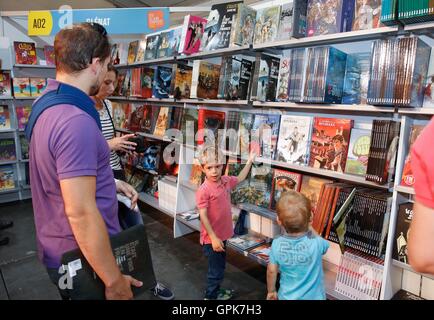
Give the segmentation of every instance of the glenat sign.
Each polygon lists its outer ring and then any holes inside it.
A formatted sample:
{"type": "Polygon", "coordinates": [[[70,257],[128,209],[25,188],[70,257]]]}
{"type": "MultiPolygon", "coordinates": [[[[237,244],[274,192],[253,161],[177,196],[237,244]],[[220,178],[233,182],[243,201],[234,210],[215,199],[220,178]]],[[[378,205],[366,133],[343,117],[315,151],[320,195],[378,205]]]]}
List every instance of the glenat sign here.
{"type": "Polygon", "coordinates": [[[166,29],[170,26],[170,13],[169,8],[134,8],[112,9],[82,9],[74,10],[68,6],[61,6],[59,10],[39,11],[29,11],[28,20],[28,36],[52,36],[62,29],[78,23],[87,22],[93,22],[98,23],[104,26],[109,34],[144,34],[156,32],[166,29]]]}

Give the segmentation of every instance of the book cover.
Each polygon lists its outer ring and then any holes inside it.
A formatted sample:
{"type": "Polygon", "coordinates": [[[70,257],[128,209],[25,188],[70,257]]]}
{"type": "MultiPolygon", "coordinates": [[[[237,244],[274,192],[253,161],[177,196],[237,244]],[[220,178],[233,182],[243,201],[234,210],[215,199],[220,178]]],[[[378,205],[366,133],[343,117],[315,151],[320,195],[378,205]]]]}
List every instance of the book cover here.
{"type": "Polygon", "coordinates": [[[412,125],[408,143],[408,150],[409,150],[405,159],[405,161],[403,169],[401,181],[401,185],[412,187],[413,186],[415,182],[415,178],[412,171],[411,162],[411,149],[414,143],[418,137],[422,132],[425,126],[423,125],[412,125]]]}
{"type": "Polygon", "coordinates": [[[155,75],[155,70],[152,68],[147,67],[143,67],[141,71],[141,77],[142,97],[145,98],[151,98],[152,96],[153,83],[155,75]]]}
{"type": "Polygon", "coordinates": [[[253,85],[257,87],[256,94],[256,96],[251,95],[255,100],[262,101],[266,101],[267,88],[268,86],[270,71],[270,67],[266,59],[260,59],[259,66],[258,81],[257,83],[253,82],[253,85]]]}
{"type": "Polygon", "coordinates": [[[136,40],[129,43],[128,53],[127,62],[129,64],[135,63],[139,45],[139,40],[136,40]]]}
{"type": "Polygon", "coordinates": [[[31,107],[29,106],[17,106],[16,109],[17,119],[18,129],[20,130],[24,130],[29,118],[31,111],[31,107]]]}
{"type": "Polygon", "coordinates": [[[159,108],[160,107],[156,106],[145,105],[143,109],[143,116],[142,121],[140,125],[140,131],[151,134],[154,132],[155,126],[156,121],[159,114],[159,108]]]}
{"type": "Polygon", "coordinates": [[[252,77],[253,67],[253,62],[247,59],[242,59],[241,64],[240,78],[239,85],[239,99],[242,100],[247,100],[250,92],[249,92],[251,85],[250,87],[250,82],[252,77]]]}
{"type": "Polygon", "coordinates": [[[48,66],[55,66],[55,57],[54,46],[46,45],[44,47],[44,54],[46,62],[48,66]]]}
{"type": "Polygon", "coordinates": [[[4,190],[13,189],[15,188],[15,181],[16,179],[14,170],[12,165],[4,165],[0,166],[0,191],[4,190]]]}
{"type": "Polygon", "coordinates": [[[120,69],[122,70],[118,70],[118,73],[116,81],[116,86],[113,93],[113,96],[122,96],[123,94],[123,86],[126,76],[127,70],[125,69],[120,69]]]}
{"type": "Polygon", "coordinates": [[[175,99],[189,99],[191,92],[192,76],[193,68],[187,65],[181,64],[177,64],[174,68],[174,74],[172,83],[172,88],[171,93],[175,99]]]}
{"type": "Polygon", "coordinates": [[[148,141],[148,146],[145,151],[143,155],[141,164],[144,170],[159,172],[160,163],[162,159],[161,158],[162,154],[161,145],[160,141],[148,141]]]}
{"type": "Polygon", "coordinates": [[[269,244],[264,244],[250,250],[248,254],[264,264],[268,264],[269,260],[269,257],[271,249],[271,245],[269,244]]]}
{"type": "Polygon", "coordinates": [[[132,111],[129,116],[128,121],[128,125],[127,129],[133,132],[135,132],[140,131],[141,127],[141,123],[143,122],[145,106],[141,105],[132,105],[132,111]]]}
{"type": "Polygon", "coordinates": [[[168,119],[169,107],[160,107],[160,109],[156,123],[154,131],[154,135],[162,137],[164,136],[167,129],[168,121],[168,119]]]}
{"type": "Polygon", "coordinates": [[[228,239],[228,243],[234,246],[243,251],[249,250],[262,244],[265,243],[265,239],[257,237],[253,235],[240,235],[242,236],[237,236],[230,239],[228,239]]]}
{"type": "Polygon", "coordinates": [[[275,101],[276,99],[276,94],[278,82],[279,73],[280,59],[279,57],[271,57],[271,59],[266,61],[269,63],[269,71],[268,83],[266,89],[266,101],[275,101]]]}
{"type": "MultiPolygon", "coordinates": [[[[118,266],[122,274],[131,276],[144,284],[140,287],[131,287],[134,297],[153,288],[156,284],[153,265],[145,228],[143,225],[136,225],[115,235],[110,238],[111,247],[118,266]]],[[[73,282],[73,289],[69,290],[71,297],[93,300],[105,300],[105,287],[103,282],[96,274],[89,263],[84,256],[80,249],[75,249],[64,253],[61,260],[73,282]]]]}
{"type": "Polygon", "coordinates": [[[241,58],[235,56],[231,57],[223,57],[220,73],[219,89],[218,98],[222,99],[231,100],[235,100],[239,99],[240,91],[241,62],[241,58]]]}
{"type": "Polygon", "coordinates": [[[399,205],[397,221],[395,230],[392,257],[393,259],[404,263],[409,264],[408,259],[408,251],[407,246],[411,223],[413,216],[413,203],[408,202],[399,205]]]}
{"type": "Polygon", "coordinates": [[[276,150],[277,143],[277,139],[279,134],[280,116],[279,114],[256,114],[251,132],[252,145],[254,143],[254,147],[259,149],[257,154],[267,159],[274,159],[276,150]]]}
{"type": "Polygon", "coordinates": [[[256,11],[250,7],[244,4],[239,4],[238,9],[238,13],[234,22],[232,30],[231,41],[231,45],[235,45],[244,46],[252,44],[253,40],[255,23],[256,23],[256,11]]]}
{"type": "Polygon", "coordinates": [[[189,182],[193,184],[193,185],[200,186],[204,180],[204,174],[202,170],[202,166],[199,164],[193,163],[191,169],[189,180],[189,182]]]}
{"type": "Polygon", "coordinates": [[[47,82],[46,78],[30,78],[30,88],[31,96],[33,97],[37,97],[41,96],[43,92],[47,86],[47,82]]]}
{"type": "Polygon", "coordinates": [[[154,98],[158,98],[160,99],[165,98],[169,98],[171,81],[172,79],[172,69],[168,67],[161,66],[157,66],[154,76],[154,80],[152,89],[153,95],[154,98]]]}
{"type": "Polygon", "coordinates": [[[281,9],[279,25],[278,34],[277,40],[288,40],[291,38],[301,38],[306,36],[306,31],[307,27],[306,23],[307,7],[307,0],[294,0],[294,2],[282,5],[281,9]]]}
{"type": "Polygon", "coordinates": [[[125,121],[125,114],[123,108],[122,103],[114,102],[113,101],[111,102],[112,106],[112,117],[115,128],[121,128],[123,124],[125,121]]]}
{"type": "Polygon", "coordinates": [[[301,185],[302,176],[301,174],[283,170],[274,169],[274,173],[272,185],[272,197],[270,207],[272,210],[276,210],[276,205],[281,196],[284,192],[292,190],[296,191],[300,191],[301,185]]]}
{"type": "Polygon", "coordinates": [[[294,10],[295,0],[294,1],[294,2],[288,3],[282,5],[281,8],[278,27],[277,40],[279,41],[284,40],[288,40],[291,38],[293,29],[294,10]]]}
{"type": "Polygon", "coordinates": [[[147,60],[155,59],[157,56],[157,52],[160,39],[160,34],[157,34],[153,35],[148,35],[146,39],[146,46],[145,55],[144,59],[147,60]]]}
{"type": "Polygon", "coordinates": [[[218,89],[219,85],[220,69],[220,65],[211,63],[205,61],[201,61],[199,68],[199,74],[197,90],[197,98],[208,99],[217,99],[218,89]]]}
{"type": "Polygon", "coordinates": [[[363,53],[351,54],[347,55],[347,59],[343,92],[342,101],[343,104],[367,104],[367,97],[370,75],[371,52],[363,53]]]}
{"type": "Polygon", "coordinates": [[[145,58],[146,44],[146,39],[142,40],[140,40],[138,45],[136,57],[135,62],[143,62],[145,58]]]}
{"type": "Polygon", "coordinates": [[[160,58],[169,57],[173,55],[170,45],[170,42],[173,41],[174,32],[173,30],[169,30],[161,33],[157,51],[157,57],[155,58],[160,58]]]}
{"type": "Polygon", "coordinates": [[[222,146],[222,141],[225,122],[225,112],[218,111],[205,109],[200,109],[198,112],[198,123],[197,144],[199,145],[203,144],[207,145],[222,146]]]}
{"type": "Polygon", "coordinates": [[[431,51],[431,52],[429,65],[427,75],[427,80],[424,89],[424,98],[423,107],[432,108],[434,108],[434,50],[431,51]]]}
{"type": "Polygon", "coordinates": [[[308,0],[307,15],[307,37],[329,34],[338,33],[342,31],[341,28],[342,10],[343,0],[308,0]]]}
{"type": "Polygon", "coordinates": [[[208,51],[225,48],[229,47],[232,27],[233,21],[237,14],[239,2],[232,2],[228,3],[214,4],[211,8],[204,31],[201,43],[200,51],[208,51]]]}
{"type": "Polygon", "coordinates": [[[173,31],[173,35],[169,40],[169,56],[174,56],[180,53],[180,45],[182,34],[182,26],[179,26],[172,29],[173,31]]]}
{"type": "Polygon", "coordinates": [[[240,149],[241,157],[248,157],[250,152],[250,147],[251,131],[253,127],[254,120],[255,114],[251,113],[244,112],[240,112],[239,134],[240,136],[240,149]]]}
{"type": "Polygon", "coordinates": [[[271,199],[271,191],[273,175],[273,170],[270,166],[264,165],[256,166],[252,167],[251,171],[250,182],[250,186],[255,194],[255,198],[252,204],[261,207],[265,208],[269,208],[271,199]]]}
{"type": "Polygon", "coordinates": [[[275,41],[277,37],[280,17],[280,12],[281,6],[273,6],[271,7],[264,8],[257,11],[255,29],[254,40],[254,44],[259,44],[271,42],[275,41]]]}
{"type": "Polygon", "coordinates": [[[224,148],[224,150],[228,150],[229,152],[238,153],[239,151],[239,136],[240,116],[240,112],[238,111],[228,111],[226,119],[226,132],[225,130],[226,138],[226,144],[224,148]]]}
{"type": "Polygon", "coordinates": [[[30,79],[28,78],[13,78],[13,83],[14,97],[31,97],[30,84],[30,79]]]}
{"type": "Polygon", "coordinates": [[[356,124],[351,131],[351,135],[350,140],[347,160],[345,169],[345,173],[353,174],[356,175],[365,176],[367,169],[367,163],[368,163],[372,129],[372,123],[367,123],[363,124],[356,124]]]}
{"type": "Polygon", "coordinates": [[[312,213],[315,213],[316,208],[318,203],[319,197],[321,190],[322,186],[327,183],[331,183],[332,181],[330,180],[314,177],[306,175],[303,175],[302,180],[300,191],[303,194],[311,201],[311,205],[312,213]]]}
{"type": "Polygon", "coordinates": [[[37,63],[37,59],[35,43],[27,42],[18,42],[14,41],[14,47],[16,60],[16,64],[21,64],[36,65],[37,63]]]}
{"type": "MultiPolygon", "coordinates": [[[[240,183],[232,190],[231,195],[231,203],[235,204],[244,203],[254,203],[256,195],[254,191],[250,186],[250,171],[245,180],[240,183]]],[[[225,175],[230,176],[238,176],[244,167],[245,164],[242,164],[240,159],[236,159],[230,158],[226,166],[225,175]]]]}
{"type": "Polygon", "coordinates": [[[362,30],[366,30],[380,27],[381,23],[380,18],[381,18],[382,2],[381,0],[355,0],[355,13],[352,28],[353,31],[362,30]]]}
{"type": "Polygon", "coordinates": [[[16,154],[15,142],[14,138],[0,138],[0,162],[10,161],[14,161],[17,159],[16,154]]]}
{"type": "Polygon", "coordinates": [[[172,106],[171,111],[169,114],[169,128],[172,129],[180,129],[181,125],[182,118],[183,114],[183,108],[181,107],[173,107],[172,106]]]}
{"type": "Polygon", "coordinates": [[[0,96],[8,97],[12,96],[11,83],[11,79],[10,74],[9,72],[1,71],[0,72],[0,96]]]}
{"type": "Polygon", "coordinates": [[[29,159],[29,143],[27,139],[24,135],[20,135],[19,139],[20,141],[21,154],[21,158],[22,160],[26,160],[29,159]]]}
{"type": "Polygon", "coordinates": [[[0,105],[0,131],[3,130],[7,130],[11,129],[10,114],[9,110],[7,105],[0,105]]]}
{"type": "Polygon", "coordinates": [[[134,68],[132,69],[131,70],[131,93],[130,93],[132,97],[140,97],[142,96],[142,92],[141,79],[142,75],[141,68],[134,68]]]}
{"type": "Polygon", "coordinates": [[[204,33],[204,29],[208,19],[196,16],[188,15],[184,19],[184,23],[182,31],[182,37],[180,43],[180,53],[188,54],[192,54],[198,52],[201,46],[201,41],[204,33]]]}
{"type": "Polygon", "coordinates": [[[286,57],[282,57],[280,61],[279,73],[277,87],[276,101],[284,102],[288,101],[288,95],[289,79],[291,71],[290,67],[291,65],[291,58],[292,57],[288,56],[286,57]]]}
{"type": "Polygon", "coordinates": [[[188,145],[195,145],[195,135],[198,129],[198,110],[194,108],[185,108],[184,111],[182,120],[181,125],[181,131],[183,134],[183,143],[187,144],[188,145]]]}
{"type": "Polygon", "coordinates": [[[329,58],[327,71],[325,81],[325,89],[324,98],[323,102],[331,104],[334,103],[340,104],[342,101],[343,90],[345,73],[347,54],[333,47],[330,47],[329,52],[329,58]]]}
{"type": "Polygon", "coordinates": [[[336,118],[325,118],[315,117],[312,132],[310,152],[309,166],[316,168],[320,168],[340,172],[344,172],[347,156],[351,130],[353,124],[352,120],[336,118]]]}
{"type": "Polygon", "coordinates": [[[309,151],[309,144],[312,121],[312,117],[288,115],[282,115],[279,132],[279,137],[277,147],[277,151],[276,160],[292,164],[304,165],[307,164],[309,151]]]}

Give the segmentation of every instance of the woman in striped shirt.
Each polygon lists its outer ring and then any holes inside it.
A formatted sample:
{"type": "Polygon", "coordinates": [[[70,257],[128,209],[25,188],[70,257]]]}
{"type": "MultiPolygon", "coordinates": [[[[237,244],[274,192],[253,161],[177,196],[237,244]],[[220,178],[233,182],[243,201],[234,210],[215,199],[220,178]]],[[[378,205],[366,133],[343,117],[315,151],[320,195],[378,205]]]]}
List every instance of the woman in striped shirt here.
{"type": "Polygon", "coordinates": [[[115,132],[115,128],[112,117],[112,106],[110,100],[105,99],[113,93],[115,89],[115,85],[118,73],[116,69],[112,65],[108,65],[108,70],[97,94],[92,97],[95,101],[95,106],[99,113],[102,128],[102,132],[109,145],[111,151],[110,160],[110,164],[115,178],[125,181],[125,175],[122,167],[120,158],[117,153],[118,151],[125,152],[130,152],[135,150],[136,143],[127,140],[135,136],[134,134],[128,134],[120,137],[116,137],[115,132]]]}

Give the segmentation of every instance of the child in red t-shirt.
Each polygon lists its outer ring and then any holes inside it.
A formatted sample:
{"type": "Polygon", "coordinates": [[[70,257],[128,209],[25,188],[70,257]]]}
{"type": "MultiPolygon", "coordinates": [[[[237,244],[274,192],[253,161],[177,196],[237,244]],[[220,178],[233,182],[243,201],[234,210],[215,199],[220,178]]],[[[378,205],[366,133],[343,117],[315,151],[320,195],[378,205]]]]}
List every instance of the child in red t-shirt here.
{"type": "Polygon", "coordinates": [[[208,260],[207,286],[205,296],[206,300],[211,299],[226,300],[231,298],[233,294],[231,290],[221,290],[220,285],[223,280],[226,261],[225,245],[227,240],[233,236],[233,229],[231,209],[231,200],[230,196],[231,190],[235,188],[237,184],[246,179],[256,155],[252,153],[243,169],[237,177],[233,176],[222,176],[223,162],[223,155],[216,147],[207,147],[201,152],[200,162],[204,173],[206,177],[205,182],[201,185],[196,194],[196,200],[199,211],[201,223],[201,233],[200,240],[203,247],[204,253],[208,260]]]}

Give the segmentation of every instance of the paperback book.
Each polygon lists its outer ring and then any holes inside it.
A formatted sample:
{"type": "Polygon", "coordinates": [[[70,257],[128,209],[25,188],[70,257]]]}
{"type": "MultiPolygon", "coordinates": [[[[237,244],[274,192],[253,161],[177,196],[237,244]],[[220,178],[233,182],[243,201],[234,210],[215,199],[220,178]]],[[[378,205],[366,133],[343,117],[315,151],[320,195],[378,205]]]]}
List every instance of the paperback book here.
{"type": "Polygon", "coordinates": [[[256,21],[256,11],[250,7],[244,4],[238,4],[238,13],[233,24],[231,38],[231,45],[235,45],[244,46],[252,44],[253,40],[255,23],[256,21]]]}
{"type": "Polygon", "coordinates": [[[182,30],[182,36],[180,42],[180,47],[179,52],[185,54],[192,54],[198,52],[201,46],[201,41],[204,33],[204,29],[208,19],[196,16],[188,15],[184,17],[184,22],[182,30]]]}
{"type": "Polygon", "coordinates": [[[0,168],[0,191],[12,189],[16,188],[15,187],[15,173],[12,165],[1,165],[0,168]]]}
{"type": "Polygon", "coordinates": [[[192,70],[193,68],[187,65],[181,64],[176,64],[173,68],[173,72],[171,86],[172,86],[171,91],[171,97],[178,99],[190,99],[192,80],[192,70]]]}
{"type": "Polygon", "coordinates": [[[162,99],[163,98],[169,98],[171,82],[172,78],[172,69],[167,67],[161,66],[157,66],[154,76],[154,80],[152,89],[153,97],[156,98],[162,99]]]}
{"type": "Polygon", "coordinates": [[[275,41],[278,35],[279,22],[280,18],[280,14],[281,6],[273,6],[271,7],[264,8],[257,11],[255,29],[254,40],[254,44],[260,44],[267,43],[275,41]]]}
{"type": "Polygon", "coordinates": [[[274,169],[274,174],[272,188],[272,197],[270,207],[272,210],[276,210],[276,205],[282,194],[288,191],[293,190],[299,192],[301,187],[302,174],[301,174],[283,170],[274,169]]]}
{"type": "Polygon", "coordinates": [[[370,148],[372,127],[372,123],[356,123],[354,127],[352,128],[348,152],[348,155],[345,169],[345,173],[347,173],[361,176],[365,176],[367,170],[367,166],[369,158],[369,152],[370,148]]]}
{"type": "Polygon", "coordinates": [[[7,105],[0,105],[0,131],[3,130],[7,130],[11,129],[10,113],[7,105]]]}
{"type": "Polygon", "coordinates": [[[15,139],[13,138],[1,138],[0,141],[0,162],[10,161],[14,161],[18,158],[16,156],[15,139]]]}
{"type": "Polygon", "coordinates": [[[35,43],[27,42],[18,42],[14,41],[14,48],[15,52],[16,64],[20,64],[35,65],[37,64],[37,59],[35,43]]]}
{"type": "Polygon", "coordinates": [[[0,97],[8,97],[12,96],[11,84],[11,80],[10,73],[8,72],[0,71],[0,97]]]}
{"type": "Polygon", "coordinates": [[[31,111],[31,107],[29,106],[17,106],[16,109],[17,119],[18,129],[20,130],[24,130],[29,118],[31,111]]]}
{"type": "Polygon", "coordinates": [[[19,78],[15,77],[17,78],[13,78],[13,83],[14,97],[19,98],[27,97],[31,97],[30,80],[29,78],[19,78]]]}

